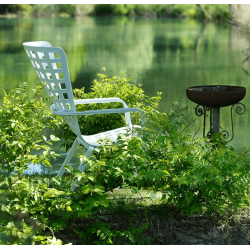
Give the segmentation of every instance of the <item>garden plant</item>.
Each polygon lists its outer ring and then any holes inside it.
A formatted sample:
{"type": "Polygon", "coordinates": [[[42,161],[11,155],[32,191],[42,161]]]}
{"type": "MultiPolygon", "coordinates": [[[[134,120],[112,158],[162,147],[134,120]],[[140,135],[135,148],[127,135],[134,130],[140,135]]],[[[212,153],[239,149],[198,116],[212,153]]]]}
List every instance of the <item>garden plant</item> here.
{"type": "MultiPolygon", "coordinates": [[[[168,224],[175,217],[182,216],[191,220],[198,217],[205,218],[216,217],[217,223],[228,221],[229,217],[249,209],[250,149],[243,149],[238,152],[223,142],[222,138],[214,136],[213,143],[208,143],[190,132],[189,127],[193,120],[186,120],[184,114],[185,108],[181,108],[174,102],[165,114],[157,109],[162,94],[149,98],[144,92],[141,85],[132,84],[130,79],[124,76],[124,71],[120,76],[108,77],[105,72],[97,75],[89,92],[85,92],[84,88],[74,90],[75,98],[121,97],[130,107],[142,108],[146,121],[138,131],[138,135],[130,137],[125,135],[119,137],[117,144],[100,141],[102,147],[95,149],[88,162],[85,172],[80,173],[71,166],[66,166],[68,174],[61,178],[50,175],[28,175],[23,172],[28,169],[29,162],[51,165],[50,160],[58,155],[51,148],[53,142],[60,140],[63,148],[68,149],[73,142],[74,136],[62,119],[51,114],[49,97],[44,98],[43,87],[39,84],[34,91],[34,97],[27,96],[27,83],[8,93],[4,93],[4,101],[0,111],[0,218],[0,244],[161,244],[149,229],[157,219],[165,218],[168,224]],[[70,188],[74,178],[78,178],[78,187],[71,193],[70,188]]],[[[81,129],[85,134],[91,134],[114,128],[124,123],[124,117],[120,114],[111,114],[107,115],[89,116],[80,117],[81,129]]],[[[101,107],[95,104],[81,106],[78,110],[96,109],[101,107]]],[[[141,115],[131,114],[138,125],[141,121],[141,115]]],[[[113,103],[101,108],[119,107],[113,103]]],[[[85,156],[78,155],[81,160],[85,156]]]]}

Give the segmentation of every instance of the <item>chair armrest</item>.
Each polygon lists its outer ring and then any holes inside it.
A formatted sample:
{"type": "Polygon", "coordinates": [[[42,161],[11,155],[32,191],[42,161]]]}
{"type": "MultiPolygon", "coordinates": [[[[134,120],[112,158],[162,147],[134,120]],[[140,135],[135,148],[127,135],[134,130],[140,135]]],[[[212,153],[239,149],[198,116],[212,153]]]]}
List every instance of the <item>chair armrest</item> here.
{"type": "Polygon", "coordinates": [[[84,99],[74,100],[74,104],[76,105],[80,104],[84,104],[101,103],[106,103],[115,102],[119,102],[123,103],[125,108],[127,108],[128,107],[126,103],[121,99],[119,98],[114,97],[112,98],[104,98],[88,99],[84,99]]]}
{"type": "Polygon", "coordinates": [[[117,109],[112,109],[94,110],[80,112],[64,111],[53,111],[53,115],[54,114],[62,116],[71,116],[88,115],[105,114],[115,113],[119,113],[136,112],[141,112],[143,111],[138,108],[121,108],[117,109]]]}

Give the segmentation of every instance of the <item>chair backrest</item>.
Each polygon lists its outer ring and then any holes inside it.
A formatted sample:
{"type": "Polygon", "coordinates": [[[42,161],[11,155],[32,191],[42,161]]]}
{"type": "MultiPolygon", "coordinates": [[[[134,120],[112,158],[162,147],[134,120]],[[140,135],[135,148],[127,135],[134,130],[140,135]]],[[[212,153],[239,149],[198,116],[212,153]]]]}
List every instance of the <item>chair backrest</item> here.
{"type": "MultiPolygon", "coordinates": [[[[51,96],[53,103],[52,108],[56,111],[75,111],[75,107],[72,89],[70,77],[68,69],[67,61],[65,52],[62,48],[54,47],[47,41],[36,41],[34,42],[27,42],[23,43],[24,48],[40,80],[43,84],[49,96],[51,96]]],[[[65,120],[75,134],[81,138],[81,134],[79,126],[77,117],[68,116],[64,116],[65,120]]]]}
{"type": "Polygon", "coordinates": [[[62,110],[65,111],[75,111],[75,107],[73,97],[71,82],[65,53],[63,49],[57,47],[53,47],[49,42],[43,41],[38,41],[34,42],[27,42],[23,43],[24,48],[40,80],[44,85],[47,92],[53,98],[52,100],[54,105],[53,109],[60,111],[62,110]]]}

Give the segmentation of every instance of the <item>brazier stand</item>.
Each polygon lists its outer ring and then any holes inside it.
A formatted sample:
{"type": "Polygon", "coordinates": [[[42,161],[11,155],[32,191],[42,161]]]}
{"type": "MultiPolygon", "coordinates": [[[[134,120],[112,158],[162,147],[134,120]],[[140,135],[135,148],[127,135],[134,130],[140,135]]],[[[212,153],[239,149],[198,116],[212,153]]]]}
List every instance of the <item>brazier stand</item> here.
{"type": "Polygon", "coordinates": [[[234,137],[233,114],[233,108],[236,107],[236,113],[241,115],[241,114],[245,113],[246,107],[240,102],[245,96],[247,90],[243,87],[236,86],[218,85],[205,85],[203,86],[196,86],[190,87],[186,89],[186,94],[188,98],[192,101],[197,104],[196,109],[195,107],[195,112],[197,116],[204,116],[203,137],[211,138],[213,134],[218,133],[223,135],[223,137],[227,139],[229,137],[229,133],[226,130],[220,131],[220,108],[222,107],[231,106],[231,118],[232,134],[231,138],[226,142],[230,142],[234,137]],[[207,112],[210,112],[210,126],[209,130],[206,135],[206,122],[207,112]]]}

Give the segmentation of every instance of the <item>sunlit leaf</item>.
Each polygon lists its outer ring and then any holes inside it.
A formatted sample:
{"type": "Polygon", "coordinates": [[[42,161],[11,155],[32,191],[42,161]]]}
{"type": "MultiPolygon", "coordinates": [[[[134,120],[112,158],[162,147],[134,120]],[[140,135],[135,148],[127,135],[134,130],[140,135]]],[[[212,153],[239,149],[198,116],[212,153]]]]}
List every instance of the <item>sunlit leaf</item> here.
{"type": "Polygon", "coordinates": [[[61,141],[59,140],[61,139],[53,135],[50,135],[50,139],[55,142],[57,141],[61,141]]]}

